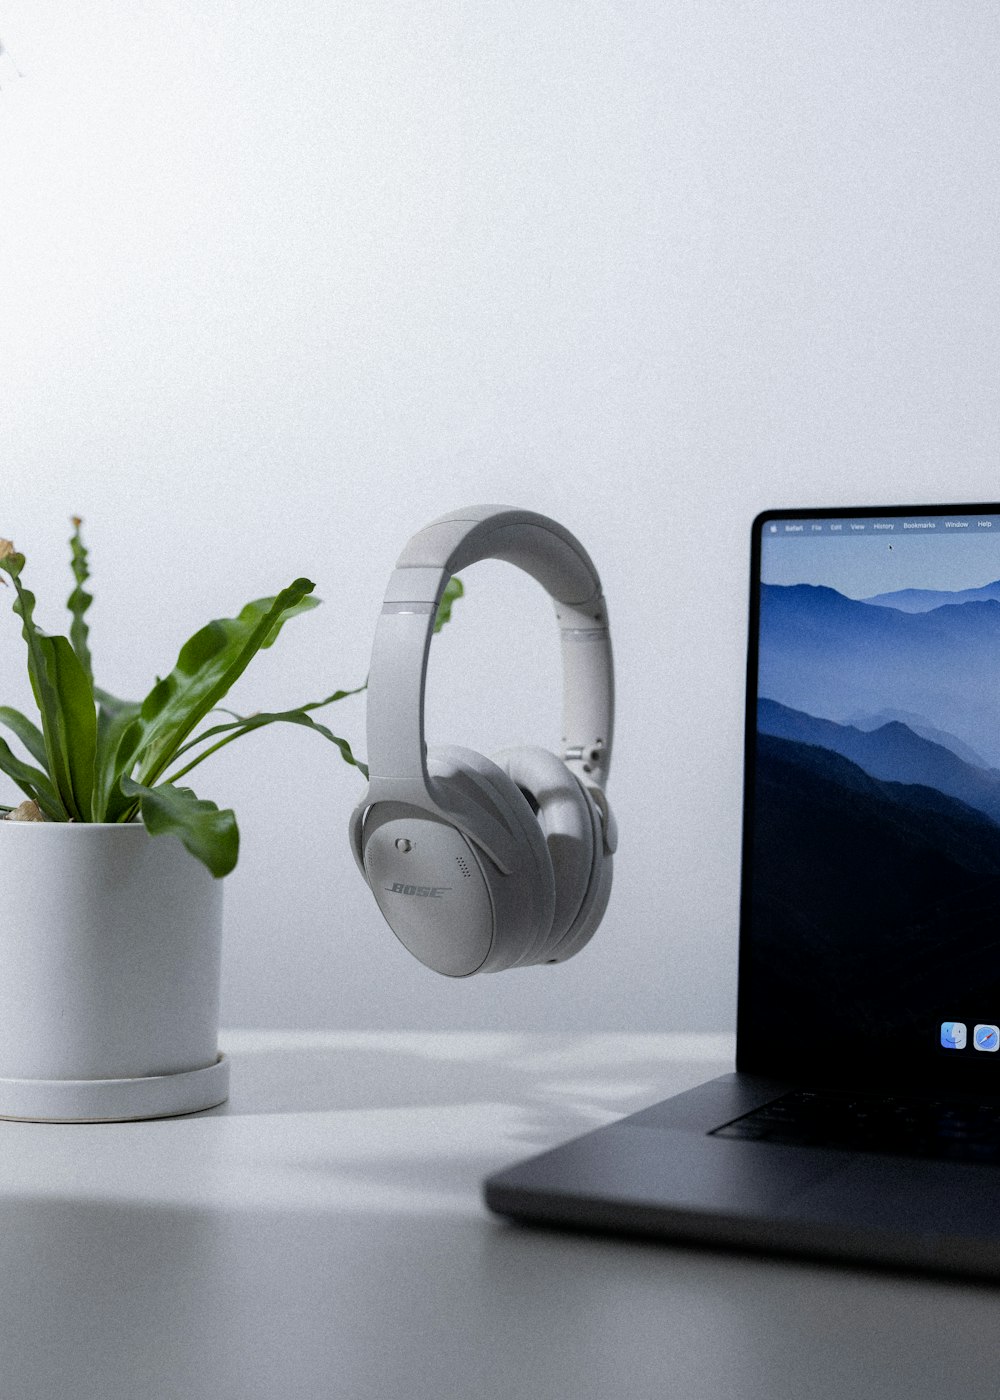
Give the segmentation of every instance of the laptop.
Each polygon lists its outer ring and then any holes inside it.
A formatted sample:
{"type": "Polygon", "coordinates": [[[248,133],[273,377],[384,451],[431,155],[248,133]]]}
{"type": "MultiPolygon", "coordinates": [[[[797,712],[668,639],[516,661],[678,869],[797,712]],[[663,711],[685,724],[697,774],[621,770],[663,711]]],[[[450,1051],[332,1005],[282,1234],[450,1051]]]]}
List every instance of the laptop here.
{"type": "Polygon", "coordinates": [[[483,1190],[490,1210],[521,1221],[1000,1278],[1000,504],[771,511],[756,518],[752,533],[736,1071],[489,1176],[483,1190]]]}

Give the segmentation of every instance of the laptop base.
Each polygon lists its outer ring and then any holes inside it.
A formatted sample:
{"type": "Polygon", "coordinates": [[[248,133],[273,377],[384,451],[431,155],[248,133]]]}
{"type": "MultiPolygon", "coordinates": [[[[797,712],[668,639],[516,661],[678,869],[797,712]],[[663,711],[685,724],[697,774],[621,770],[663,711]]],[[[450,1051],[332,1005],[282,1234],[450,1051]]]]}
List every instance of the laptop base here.
{"type": "Polygon", "coordinates": [[[996,1167],[712,1137],[711,1129],[786,1092],[788,1084],[735,1073],[719,1078],[491,1176],[484,1184],[485,1203],[494,1212],[520,1221],[710,1245],[1000,1279],[1000,1209],[996,1167]]]}

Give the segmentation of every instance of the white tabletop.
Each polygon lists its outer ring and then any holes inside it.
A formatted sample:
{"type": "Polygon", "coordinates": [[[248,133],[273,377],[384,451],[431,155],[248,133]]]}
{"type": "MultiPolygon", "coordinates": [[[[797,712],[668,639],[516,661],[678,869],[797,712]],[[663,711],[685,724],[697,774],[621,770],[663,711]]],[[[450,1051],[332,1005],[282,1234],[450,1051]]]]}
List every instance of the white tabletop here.
{"type": "Polygon", "coordinates": [[[588,1399],[627,1397],[788,1400],[834,1397],[996,1396],[1000,1390],[998,1292],[989,1287],[525,1228],[494,1219],[481,1204],[480,1181],[489,1171],[731,1068],[733,1042],[726,1036],[432,1034],[227,1031],[219,1042],[232,1059],[231,1101],[217,1110],[185,1118],[124,1125],[0,1124],[0,1394],[7,1400],[237,1400],[348,1397],[352,1400],[588,1399]]]}

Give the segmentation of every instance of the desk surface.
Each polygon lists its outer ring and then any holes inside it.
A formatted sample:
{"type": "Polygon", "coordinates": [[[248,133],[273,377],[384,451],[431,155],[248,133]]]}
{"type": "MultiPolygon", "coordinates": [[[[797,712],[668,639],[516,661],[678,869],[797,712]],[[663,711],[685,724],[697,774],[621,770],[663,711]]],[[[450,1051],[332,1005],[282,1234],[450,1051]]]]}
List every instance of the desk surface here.
{"type": "Polygon", "coordinates": [[[219,1040],[232,1059],[231,1099],[218,1109],[190,1117],[125,1125],[0,1124],[0,1393],[8,1400],[272,1400],[493,1400],[615,1400],[619,1397],[804,1400],[820,1397],[995,1397],[1000,1391],[1000,1293],[990,1287],[523,1228],[490,1217],[481,1204],[480,1181],[489,1171],[731,1068],[732,1044],[725,1036],[431,1034],[228,1031],[219,1040]]]}

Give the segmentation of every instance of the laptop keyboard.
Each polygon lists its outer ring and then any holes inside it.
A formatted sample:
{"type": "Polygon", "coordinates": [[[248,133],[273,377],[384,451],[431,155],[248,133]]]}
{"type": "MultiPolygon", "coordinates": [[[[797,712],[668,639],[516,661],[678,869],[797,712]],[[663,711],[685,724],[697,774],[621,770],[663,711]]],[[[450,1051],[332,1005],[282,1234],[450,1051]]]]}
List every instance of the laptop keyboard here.
{"type": "Polygon", "coordinates": [[[924,1158],[1000,1164],[1000,1104],[945,1099],[853,1094],[836,1091],[793,1091],[712,1131],[711,1136],[803,1146],[837,1148],[924,1158]]]}

